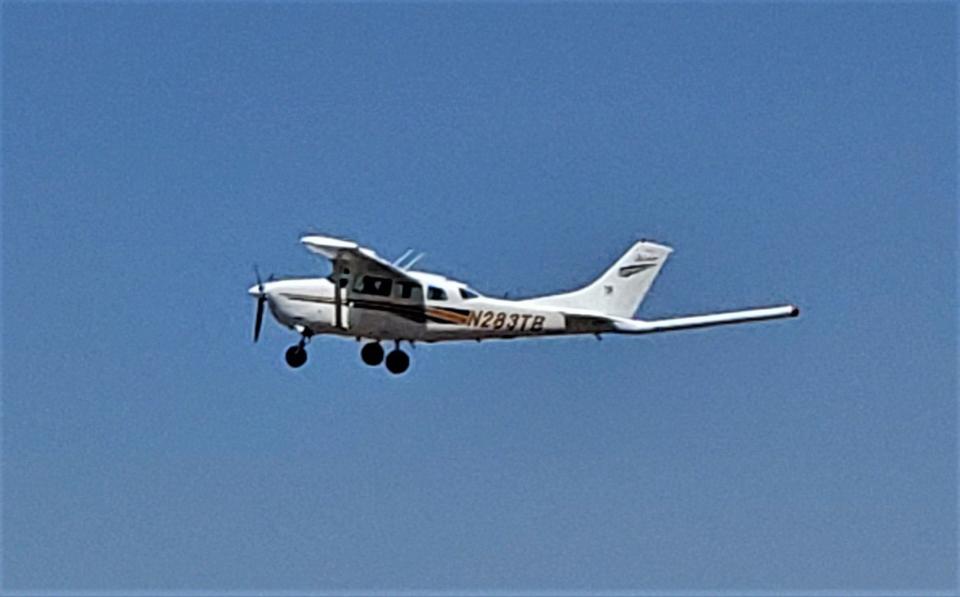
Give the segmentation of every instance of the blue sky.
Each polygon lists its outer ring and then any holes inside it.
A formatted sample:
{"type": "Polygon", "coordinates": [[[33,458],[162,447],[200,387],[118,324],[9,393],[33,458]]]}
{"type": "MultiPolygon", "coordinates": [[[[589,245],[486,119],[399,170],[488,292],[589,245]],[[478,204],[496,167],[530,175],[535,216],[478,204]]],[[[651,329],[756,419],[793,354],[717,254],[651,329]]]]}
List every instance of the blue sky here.
{"type": "Polygon", "coordinates": [[[955,4],[482,4],[4,3],[2,10],[2,587],[14,590],[730,590],[950,591],[957,586],[957,20],[955,4]],[[318,338],[304,370],[288,371],[281,353],[294,339],[270,321],[259,345],[252,345],[252,264],[280,275],[327,271],[295,242],[308,229],[354,238],[391,257],[411,247],[428,252],[421,266],[463,279],[486,293],[516,296],[566,289],[590,281],[638,237],[653,238],[676,248],[639,315],[649,318],[792,301],[804,310],[798,320],[637,338],[578,339],[417,347],[411,371],[400,379],[361,365],[355,342],[318,338]]]}

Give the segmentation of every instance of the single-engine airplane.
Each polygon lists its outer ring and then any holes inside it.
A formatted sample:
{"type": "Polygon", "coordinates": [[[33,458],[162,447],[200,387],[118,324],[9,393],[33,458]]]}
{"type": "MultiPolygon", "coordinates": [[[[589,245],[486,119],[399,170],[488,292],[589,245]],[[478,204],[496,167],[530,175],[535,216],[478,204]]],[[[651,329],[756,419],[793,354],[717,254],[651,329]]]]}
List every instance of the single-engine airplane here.
{"type": "Polygon", "coordinates": [[[389,372],[397,375],[407,370],[411,361],[399,343],[500,339],[531,338],[565,335],[642,334],[798,316],[800,310],[793,304],[654,320],[640,320],[632,318],[673,249],[644,239],[636,243],[594,282],[574,291],[517,300],[484,296],[464,283],[441,275],[410,269],[422,254],[409,260],[410,251],[392,263],[352,241],[308,234],[299,240],[309,250],[332,261],[332,272],[327,278],[303,278],[261,281],[258,272],[256,284],[247,291],[257,299],[254,341],[259,340],[265,304],[279,323],[297,332],[301,340],[286,351],[286,363],[296,369],[307,361],[306,345],[314,335],[331,334],[369,340],[361,348],[361,359],[370,367],[384,363],[389,372]],[[394,342],[394,349],[385,354],[382,341],[394,342]]]}

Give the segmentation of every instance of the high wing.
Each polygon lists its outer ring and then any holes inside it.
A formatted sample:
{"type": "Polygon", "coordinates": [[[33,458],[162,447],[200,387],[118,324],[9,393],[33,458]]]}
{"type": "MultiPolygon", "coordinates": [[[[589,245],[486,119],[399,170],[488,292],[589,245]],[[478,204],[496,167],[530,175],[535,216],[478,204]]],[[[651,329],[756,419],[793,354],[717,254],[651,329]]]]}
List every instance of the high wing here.
{"type": "Polygon", "coordinates": [[[781,305],[777,306],[715,313],[647,321],[608,316],[592,313],[565,313],[568,331],[583,333],[606,333],[643,334],[765,320],[799,316],[799,309],[793,305],[781,305]]]}
{"type": "Polygon", "coordinates": [[[335,285],[334,298],[336,327],[346,329],[348,325],[344,318],[343,303],[363,308],[350,311],[350,326],[361,327],[368,310],[388,310],[419,313],[423,311],[423,293],[421,284],[404,270],[379,256],[371,249],[360,247],[356,242],[315,235],[301,237],[300,242],[310,251],[330,259],[333,266],[331,280],[335,285]],[[396,294],[391,291],[401,285],[402,291],[396,294]]]}
{"type": "Polygon", "coordinates": [[[360,273],[366,273],[417,284],[417,280],[410,276],[406,271],[377,255],[373,250],[361,247],[356,242],[315,235],[301,237],[300,242],[310,251],[328,258],[333,262],[335,279],[345,274],[356,275],[360,273]],[[342,271],[344,267],[349,268],[347,272],[342,271]]]}

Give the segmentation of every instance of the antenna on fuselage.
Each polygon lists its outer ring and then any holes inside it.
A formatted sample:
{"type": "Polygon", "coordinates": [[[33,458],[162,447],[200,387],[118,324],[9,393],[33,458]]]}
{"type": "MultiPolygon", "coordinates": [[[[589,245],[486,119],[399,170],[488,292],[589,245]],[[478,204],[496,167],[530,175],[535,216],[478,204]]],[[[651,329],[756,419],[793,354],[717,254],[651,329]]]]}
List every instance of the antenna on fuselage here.
{"type": "Polygon", "coordinates": [[[401,269],[408,270],[422,258],[427,253],[421,252],[412,259],[405,265],[401,269]]]}
{"type": "Polygon", "coordinates": [[[393,263],[394,266],[400,267],[400,263],[410,255],[413,251],[412,249],[407,249],[400,257],[396,259],[393,263]]]}

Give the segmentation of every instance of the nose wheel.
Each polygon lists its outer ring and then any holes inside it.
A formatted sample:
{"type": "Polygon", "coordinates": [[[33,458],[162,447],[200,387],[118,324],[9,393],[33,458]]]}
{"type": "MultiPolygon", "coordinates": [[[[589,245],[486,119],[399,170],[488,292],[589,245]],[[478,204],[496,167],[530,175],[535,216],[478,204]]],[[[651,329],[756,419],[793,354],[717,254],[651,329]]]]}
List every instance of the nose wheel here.
{"type": "Polygon", "coordinates": [[[298,368],[304,365],[307,360],[307,353],[304,347],[298,345],[294,345],[287,349],[285,355],[285,359],[288,365],[292,368],[298,368]]]}
{"type": "Polygon", "coordinates": [[[292,368],[298,368],[304,365],[307,360],[307,352],[305,348],[307,338],[305,335],[298,344],[290,347],[286,350],[285,357],[286,363],[292,368]]]}

